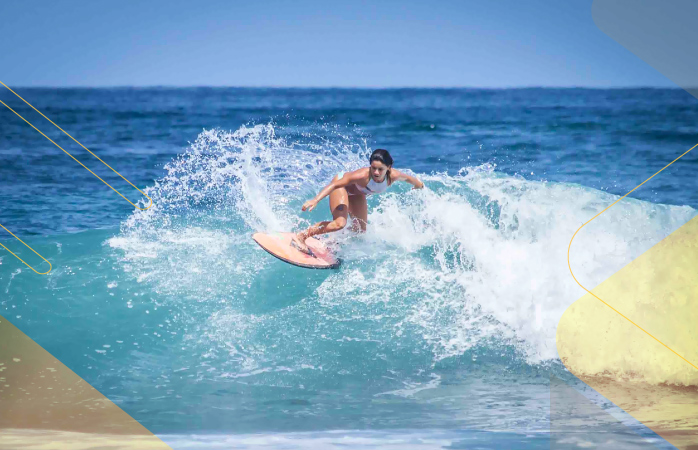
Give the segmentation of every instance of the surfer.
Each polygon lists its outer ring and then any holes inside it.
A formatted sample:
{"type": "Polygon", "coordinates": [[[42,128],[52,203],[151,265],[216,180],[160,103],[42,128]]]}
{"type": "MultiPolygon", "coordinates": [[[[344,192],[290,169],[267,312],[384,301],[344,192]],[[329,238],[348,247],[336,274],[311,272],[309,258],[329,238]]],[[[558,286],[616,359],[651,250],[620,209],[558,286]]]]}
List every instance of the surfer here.
{"type": "Polygon", "coordinates": [[[296,233],[290,244],[303,253],[312,254],[305,243],[306,239],[316,235],[339,231],[345,227],[350,215],[353,220],[351,229],[356,232],[365,232],[367,222],[367,205],[366,196],[385,192],[388,187],[396,181],[404,181],[413,185],[413,189],[420,189],[424,187],[423,183],[415,177],[401,172],[393,168],[393,159],[387,150],[378,149],[373,152],[369,158],[370,166],[346,173],[341,172],[333,178],[331,182],[312,199],[304,203],[302,207],[302,211],[312,211],[321,200],[329,195],[330,208],[333,220],[320,222],[303,231],[296,233]]]}

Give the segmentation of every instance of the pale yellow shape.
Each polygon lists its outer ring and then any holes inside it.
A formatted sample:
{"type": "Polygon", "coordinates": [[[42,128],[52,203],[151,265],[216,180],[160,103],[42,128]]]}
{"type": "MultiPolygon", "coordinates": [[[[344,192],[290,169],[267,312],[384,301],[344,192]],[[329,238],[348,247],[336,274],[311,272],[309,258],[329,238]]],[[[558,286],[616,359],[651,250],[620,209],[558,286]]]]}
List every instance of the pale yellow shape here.
{"type": "Polygon", "coordinates": [[[567,309],[558,324],[556,340],[558,352],[563,362],[569,370],[603,395],[678,448],[688,448],[698,442],[698,370],[694,367],[698,361],[698,237],[698,217],[696,217],[609,278],[567,309]]]}
{"type": "Polygon", "coordinates": [[[652,383],[667,383],[685,385],[698,385],[698,371],[694,366],[698,361],[698,252],[698,217],[696,217],[592,290],[595,295],[638,326],[633,324],[589,294],[574,303],[564,314],[558,325],[557,344],[560,357],[570,370],[586,375],[595,375],[610,370],[614,375],[639,379],[652,383]],[[651,337],[647,332],[667,346],[671,351],[651,337]]]}
{"type": "Polygon", "coordinates": [[[0,439],[0,450],[94,450],[98,449],[121,450],[129,450],[133,449],[144,450],[159,450],[163,448],[162,442],[154,440],[150,437],[139,436],[107,435],[47,430],[4,429],[0,439]]]}
{"type": "Polygon", "coordinates": [[[125,412],[2,317],[0,317],[0,366],[3,370],[0,388],[0,449],[122,449],[147,449],[170,450],[168,446],[125,412]]]}

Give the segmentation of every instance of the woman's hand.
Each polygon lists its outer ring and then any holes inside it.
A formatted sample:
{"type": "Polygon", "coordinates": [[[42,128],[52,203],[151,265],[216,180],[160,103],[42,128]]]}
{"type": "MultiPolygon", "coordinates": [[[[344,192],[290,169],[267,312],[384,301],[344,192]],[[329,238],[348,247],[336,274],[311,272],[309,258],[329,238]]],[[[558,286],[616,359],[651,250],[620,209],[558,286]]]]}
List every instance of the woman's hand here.
{"type": "Polygon", "coordinates": [[[304,203],[302,207],[302,211],[307,211],[309,212],[313,210],[317,204],[318,203],[315,199],[311,199],[304,203]]]}
{"type": "Polygon", "coordinates": [[[420,189],[424,188],[424,183],[420,182],[422,181],[417,180],[417,184],[414,184],[413,186],[413,190],[416,189],[420,189]]]}

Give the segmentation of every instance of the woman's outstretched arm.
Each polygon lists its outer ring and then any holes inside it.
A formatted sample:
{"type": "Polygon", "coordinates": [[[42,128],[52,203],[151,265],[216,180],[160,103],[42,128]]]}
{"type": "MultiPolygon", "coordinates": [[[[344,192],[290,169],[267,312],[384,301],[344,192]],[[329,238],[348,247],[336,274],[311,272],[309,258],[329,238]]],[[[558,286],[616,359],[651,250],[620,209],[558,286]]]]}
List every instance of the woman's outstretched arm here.
{"type": "Polygon", "coordinates": [[[317,204],[324,198],[330,194],[334,189],[344,187],[354,183],[367,174],[361,172],[368,169],[360,169],[351,172],[345,173],[341,179],[335,178],[312,199],[304,203],[302,207],[302,211],[312,211],[317,204]]]}
{"type": "Polygon", "coordinates": [[[420,189],[424,187],[424,184],[417,178],[410,175],[404,173],[396,169],[391,169],[391,177],[392,181],[404,181],[409,183],[413,185],[413,189],[420,189]]]}

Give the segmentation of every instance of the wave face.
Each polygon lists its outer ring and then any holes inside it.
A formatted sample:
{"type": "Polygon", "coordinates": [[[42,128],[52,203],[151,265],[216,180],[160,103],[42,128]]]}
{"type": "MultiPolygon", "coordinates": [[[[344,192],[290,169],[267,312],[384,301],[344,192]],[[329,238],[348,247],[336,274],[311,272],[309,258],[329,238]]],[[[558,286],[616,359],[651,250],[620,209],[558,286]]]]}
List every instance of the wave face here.
{"type": "MultiPolygon", "coordinates": [[[[368,333],[391,347],[397,337],[429,350],[433,363],[462,354],[489,340],[513,345],[526,363],[535,364],[555,358],[554,335],[558,319],[571,301],[584,293],[570,276],[566,262],[569,240],[579,226],[618,197],[578,185],[530,181],[497,173],[492,165],[464,168],[455,177],[444,174],[420,175],[429,189],[413,192],[408,185],[395,185],[387,195],[370,198],[369,230],[360,237],[346,231],[327,236],[345,262],[342,271],[316,274],[279,263],[249,241],[251,232],[297,229],[328,217],[327,200],[308,217],[300,212],[300,205],[317,192],[339,171],[360,168],[368,150],[350,145],[346,136],[319,145],[288,143],[277,136],[273,125],[258,125],[229,133],[218,130],[203,132],[188,152],[166,166],[169,174],[148,191],[156,206],[144,212],[136,211],[122,226],[120,235],[107,240],[130,275],[171,296],[175,303],[224,301],[231,311],[216,316],[220,324],[245,312],[252,312],[256,328],[279,328],[289,314],[298,314],[281,333],[306,333],[309,301],[319,322],[353,313],[366,325],[375,322],[368,333]],[[291,323],[305,324],[295,331],[291,323]]],[[[572,260],[580,280],[593,287],[694,216],[694,209],[626,200],[588,226],[575,243],[572,260]]],[[[313,325],[315,333],[340,333],[313,325]]],[[[292,334],[287,341],[294,342],[303,336],[292,334]]],[[[291,349],[283,347],[278,352],[288,355],[291,349]]]]}
{"type": "MultiPolygon", "coordinates": [[[[369,228],[363,236],[345,230],[326,237],[344,262],[338,271],[312,271],[290,266],[268,255],[251,240],[252,232],[294,230],[330,217],[326,199],[311,213],[301,213],[301,205],[319,191],[337,172],[363,167],[370,151],[367,138],[354,128],[325,125],[244,124],[232,133],[217,129],[203,131],[188,148],[165,165],[163,174],[146,191],[155,203],[149,210],[132,212],[118,227],[35,238],[37,251],[56,255],[51,276],[39,279],[22,268],[0,274],[5,315],[66,364],[155,433],[237,432],[388,428],[470,428],[529,432],[549,429],[547,374],[571,379],[556,355],[555,330],[563,311],[585,293],[570,277],[566,252],[572,235],[583,223],[619,198],[614,194],[572,183],[530,180],[501,172],[493,163],[465,165],[458,171],[417,173],[428,189],[411,191],[409,185],[395,185],[385,194],[369,198],[369,228]]],[[[590,224],[574,240],[571,263],[584,286],[595,286],[695,216],[694,208],[626,199],[590,224]]]]}

